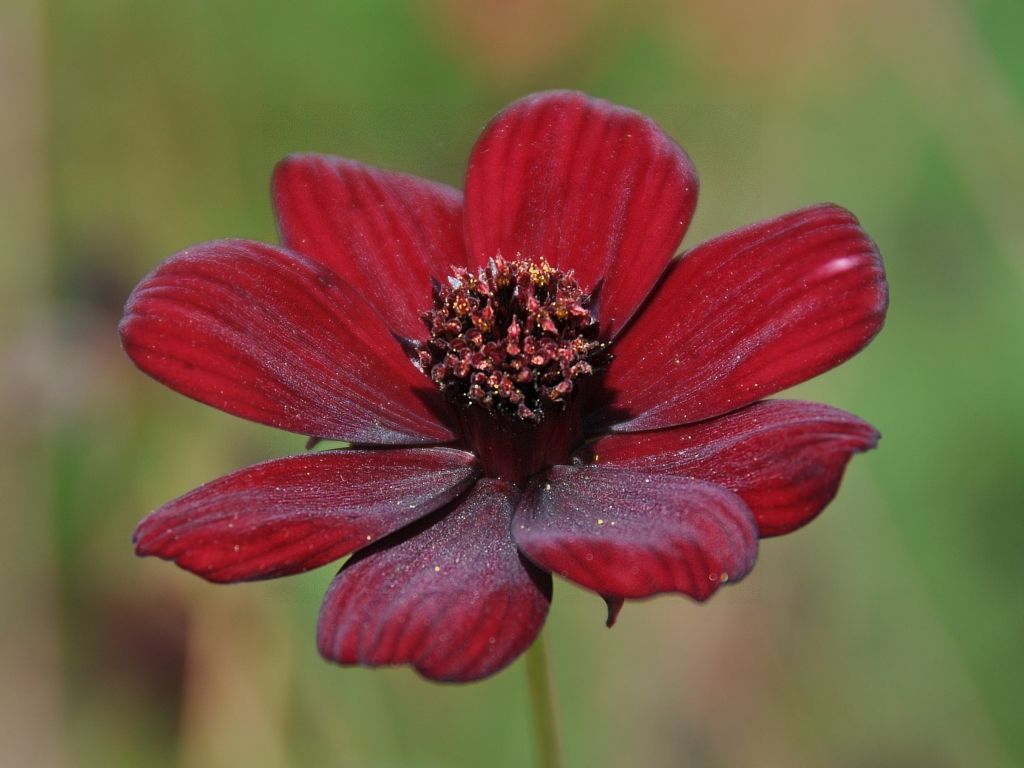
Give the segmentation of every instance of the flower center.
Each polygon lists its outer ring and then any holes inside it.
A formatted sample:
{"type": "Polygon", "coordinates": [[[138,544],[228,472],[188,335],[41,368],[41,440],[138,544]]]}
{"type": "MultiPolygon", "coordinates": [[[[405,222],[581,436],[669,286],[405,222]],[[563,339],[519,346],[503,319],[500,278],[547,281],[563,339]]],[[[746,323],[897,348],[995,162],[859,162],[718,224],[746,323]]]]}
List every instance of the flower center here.
{"type": "Polygon", "coordinates": [[[562,272],[544,261],[506,260],[499,255],[476,273],[457,267],[445,286],[434,286],[434,308],[422,315],[431,336],[416,347],[418,365],[453,403],[466,407],[477,406],[496,415],[538,425],[546,416],[565,410],[580,377],[588,376],[611,359],[604,343],[597,340],[598,326],[588,308],[589,298],[569,272],[562,272]]]}

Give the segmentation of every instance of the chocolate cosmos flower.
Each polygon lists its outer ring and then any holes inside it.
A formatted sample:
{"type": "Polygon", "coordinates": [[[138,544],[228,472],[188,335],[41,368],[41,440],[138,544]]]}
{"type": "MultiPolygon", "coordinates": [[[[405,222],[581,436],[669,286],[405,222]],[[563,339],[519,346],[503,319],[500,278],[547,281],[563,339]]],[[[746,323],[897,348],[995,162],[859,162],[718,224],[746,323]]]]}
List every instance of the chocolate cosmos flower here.
{"type": "Polygon", "coordinates": [[[810,521],[834,495],[850,455],[874,447],[878,434],[863,420],[825,405],[763,398],[836,366],[863,348],[882,326],[888,295],[879,253],[850,213],[834,205],[817,205],[719,237],[673,258],[695,208],[698,181],[688,156],[647,117],[577,93],[551,91],[517,101],[489,123],[470,156],[464,194],[443,185],[333,157],[297,154],[276,167],[272,192],[284,247],[237,239],[190,247],[159,266],[131,295],[120,330],[126,352],[143,371],[181,393],[235,415],[300,434],[352,445],[269,461],[213,481],[153,512],[136,529],[136,552],[163,557],[215,583],[260,579],[306,571],[355,552],[331,583],[319,617],[318,642],[323,656],[343,664],[410,664],[432,680],[469,681],[497,672],[529,647],[549,612],[553,572],[606,597],[610,624],[624,600],[677,591],[700,601],[752,569],[760,537],[787,533],[810,521]]]}

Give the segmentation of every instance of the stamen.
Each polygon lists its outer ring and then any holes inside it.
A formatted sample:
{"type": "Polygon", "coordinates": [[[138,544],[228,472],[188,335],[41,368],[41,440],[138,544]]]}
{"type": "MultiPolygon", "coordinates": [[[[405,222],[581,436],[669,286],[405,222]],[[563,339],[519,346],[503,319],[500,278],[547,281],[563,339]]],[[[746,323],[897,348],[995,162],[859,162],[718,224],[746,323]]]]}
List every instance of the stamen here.
{"type": "Polygon", "coordinates": [[[539,423],[551,409],[563,409],[576,388],[575,379],[589,375],[610,361],[607,345],[597,340],[598,326],[588,308],[589,298],[569,272],[562,272],[544,261],[506,260],[498,255],[475,274],[464,268],[456,268],[447,285],[434,286],[434,309],[422,315],[431,337],[417,346],[418,365],[454,403],[481,406],[491,412],[515,416],[525,421],[539,423]]]}

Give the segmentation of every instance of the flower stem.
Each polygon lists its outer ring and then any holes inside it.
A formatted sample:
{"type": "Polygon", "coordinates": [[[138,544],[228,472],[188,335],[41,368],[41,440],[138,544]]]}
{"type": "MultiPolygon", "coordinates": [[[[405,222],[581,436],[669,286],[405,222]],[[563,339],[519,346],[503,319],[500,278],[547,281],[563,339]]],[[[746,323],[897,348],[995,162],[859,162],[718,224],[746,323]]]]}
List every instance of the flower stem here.
{"type": "Polygon", "coordinates": [[[557,732],[554,716],[551,688],[543,635],[540,633],[526,654],[526,670],[534,727],[534,732],[537,748],[539,768],[559,768],[560,762],[559,758],[557,732]]]}

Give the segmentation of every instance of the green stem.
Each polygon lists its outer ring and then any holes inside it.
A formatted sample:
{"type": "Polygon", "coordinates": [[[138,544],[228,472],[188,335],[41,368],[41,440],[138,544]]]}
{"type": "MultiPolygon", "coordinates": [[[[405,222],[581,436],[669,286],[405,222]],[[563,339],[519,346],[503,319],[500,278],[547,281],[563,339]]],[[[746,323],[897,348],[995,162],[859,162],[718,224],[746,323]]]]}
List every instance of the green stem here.
{"type": "Polygon", "coordinates": [[[526,653],[526,671],[537,747],[539,768],[559,768],[560,763],[558,748],[557,729],[555,723],[551,688],[543,636],[541,633],[526,653]]]}

